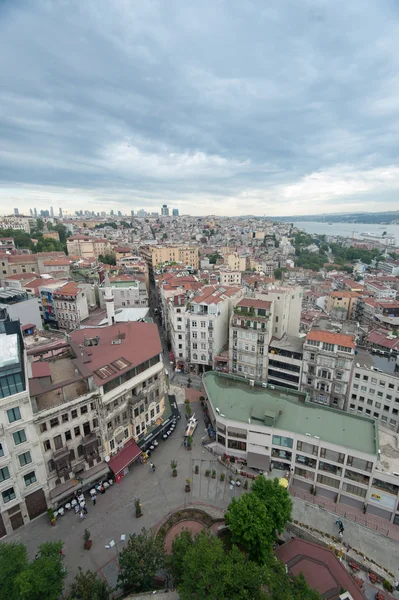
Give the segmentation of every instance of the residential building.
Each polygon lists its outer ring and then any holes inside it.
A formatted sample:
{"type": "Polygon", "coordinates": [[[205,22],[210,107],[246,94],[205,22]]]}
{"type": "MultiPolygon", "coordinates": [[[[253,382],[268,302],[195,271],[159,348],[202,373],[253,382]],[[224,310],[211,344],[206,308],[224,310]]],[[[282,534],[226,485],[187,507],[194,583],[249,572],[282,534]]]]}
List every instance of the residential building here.
{"type": "Polygon", "coordinates": [[[5,229],[22,230],[26,232],[26,233],[30,233],[30,223],[31,219],[29,217],[25,217],[20,215],[15,215],[11,216],[4,216],[0,217],[0,228],[5,229]]]}
{"type": "Polygon", "coordinates": [[[198,248],[194,246],[180,246],[147,246],[140,249],[141,254],[147,262],[149,269],[151,275],[157,266],[167,262],[180,263],[191,267],[196,270],[199,268],[198,248]]]}
{"type": "Polygon", "coordinates": [[[241,281],[242,275],[240,271],[233,271],[221,270],[220,272],[219,279],[219,283],[222,285],[240,285],[241,281]]]}
{"type": "MultiPolygon", "coordinates": [[[[43,324],[48,326],[50,328],[59,329],[57,312],[55,302],[54,293],[58,291],[62,286],[67,285],[68,281],[60,281],[50,280],[52,281],[43,283],[37,287],[40,301],[39,308],[43,324]]],[[[32,285],[33,281],[29,284],[32,285]]]]}
{"type": "Polygon", "coordinates": [[[379,421],[385,426],[395,431],[399,431],[399,360],[393,356],[384,356],[376,351],[368,352],[359,348],[356,358],[349,389],[347,410],[359,413],[379,421]]]}
{"type": "Polygon", "coordinates": [[[307,334],[304,344],[302,383],[301,389],[309,394],[310,401],[332,406],[341,409],[345,408],[347,394],[349,390],[351,370],[355,356],[355,336],[346,334],[314,329],[307,334]]]}
{"type": "Polygon", "coordinates": [[[348,291],[341,290],[343,291],[332,291],[327,295],[325,309],[330,316],[332,318],[345,321],[346,320],[351,320],[353,317],[356,304],[356,300],[359,296],[359,293],[348,291]]]}
{"type": "Polygon", "coordinates": [[[228,254],[225,260],[225,263],[230,270],[233,271],[245,271],[247,267],[247,257],[241,256],[237,254],[239,253],[234,252],[236,253],[228,254]]]}
{"type": "Polygon", "coordinates": [[[30,273],[39,273],[39,271],[37,259],[37,255],[27,254],[23,254],[19,255],[4,255],[0,256],[1,271],[0,271],[2,279],[8,276],[17,274],[30,273]]]}
{"type": "Polygon", "coordinates": [[[374,317],[377,322],[393,330],[398,330],[399,326],[399,301],[392,301],[390,302],[378,302],[374,313],[374,317]]]}
{"type": "Polygon", "coordinates": [[[69,255],[75,255],[84,258],[88,258],[93,257],[97,258],[101,255],[103,256],[112,253],[112,246],[110,242],[107,238],[94,238],[84,235],[76,235],[68,238],[67,241],[67,250],[69,255]]]}
{"type": "Polygon", "coordinates": [[[384,284],[377,281],[372,280],[370,281],[366,281],[365,287],[373,294],[375,299],[395,299],[397,294],[396,290],[384,284]]]}
{"type": "Polygon", "coordinates": [[[279,388],[235,376],[209,372],[202,375],[212,427],[216,432],[216,439],[212,449],[218,454],[234,457],[235,463],[240,462],[240,469],[245,471],[246,467],[271,473],[277,477],[283,472],[289,480],[290,488],[299,488],[356,508],[399,525],[399,481],[395,473],[399,472],[399,461],[397,447],[398,435],[378,425],[374,420],[310,402],[307,393],[279,388]]]}
{"type": "Polygon", "coordinates": [[[378,266],[378,269],[389,275],[398,276],[399,276],[399,260],[387,259],[387,260],[380,262],[378,266]]]}
{"type": "Polygon", "coordinates": [[[269,343],[267,370],[267,379],[263,380],[271,384],[291,389],[301,390],[303,358],[303,351],[304,339],[297,336],[286,334],[280,339],[273,337],[269,343]]]}
{"type": "Polygon", "coordinates": [[[19,321],[11,321],[4,311],[0,309],[0,514],[0,538],[18,528],[46,511],[47,479],[33,418],[29,395],[26,359],[19,321]]]}
{"type": "Polygon", "coordinates": [[[274,303],[270,301],[258,300],[250,298],[242,298],[234,308],[230,323],[229,338],[229,372],[241,374],[259,380],[267,381],[268,346],[272,335],[274,303]]]}
{"type": "Polygon", "coordinates": [[[100,308],[105,306],[105,299],[106,285],[111,286],[115,304],[115,308],[144,307],[149,306],[149,302],[146,283],[144,274],[139,280],[140,275],[121,275],[111,278],[108,283],[104,282],[104,287],[98,287],[100,308]]]}
{"type": "Polygon", "coordinates": [[[0,254],[5,253],[14,254],[16,250],[14,240],[11,236],[10,238],[0,238],[0,254]]]}
{"type": "Polygon", "coordinates": [[[52,296],[54,303],[55,312],[59,329],[72,330],[79,329],[81,322],[89,316],[89,310],[87,296],[85,290],[77,283],[71,281],[54,290],[52,296]]]}

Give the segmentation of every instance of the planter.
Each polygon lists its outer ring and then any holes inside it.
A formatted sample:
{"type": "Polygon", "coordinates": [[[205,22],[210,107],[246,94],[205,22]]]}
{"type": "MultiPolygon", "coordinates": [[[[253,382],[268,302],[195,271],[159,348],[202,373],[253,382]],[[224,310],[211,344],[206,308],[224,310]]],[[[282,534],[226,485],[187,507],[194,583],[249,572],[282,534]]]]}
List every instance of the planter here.
{"type": "Polygon", "coordinates": [[[86,550],[90,550],[92,546],[93,543],[92,540],[88,539],[90,540],[85,541],[84,544],[84,549],[86,550]]]}
{"type": "Polygon", "coordinates": [[[139,513],[136,512],[136,518],[139,518],[143,516],[143,514],[141,512],[139,513]]]}
{"type": "Polygon", "coordinates": [[[192,446],[191,445],[187,445],[187,450],[191,451],[192,450],[192,446]]]}
{"type": "Polygon", "coordinates": [[[190,492],[191,488],[190,489],[190,484],[186,484],[185,487],[185,492],[190,492]]]}
{"type": "Polygon", "coordinates": [[[52,526],[55,526],[56,524],[56,519],[54,519],[50,521],[52,526]]]}
{"type": "Polygon", "coordinates": [[[177,470],[174,470],[172,473],[172,477],[177,477],[177,470]]]}

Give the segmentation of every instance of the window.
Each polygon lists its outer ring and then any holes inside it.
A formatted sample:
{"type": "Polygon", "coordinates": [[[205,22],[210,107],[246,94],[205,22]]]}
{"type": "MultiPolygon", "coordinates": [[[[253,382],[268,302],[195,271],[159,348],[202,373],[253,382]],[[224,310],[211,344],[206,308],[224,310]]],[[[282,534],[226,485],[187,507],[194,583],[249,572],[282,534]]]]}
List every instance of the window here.
{"type": "Polygon", "coordinates": [[[62,416],[62,423],[68,422],[69,418],[69,417],[68,413],[64,413],[62,416]]]}
{"type": "Polygon", "coordinates": [[[206,322],[204,321],[202,321],[200,322],[201,328],[205,328],[206,326],[206,322]]]}
{"type": "Polygon", "coordinates": [[[140,435],[140,425],[137,425],[136,428],[136,434],[137,436],[140,435]]]}
{"type": "Polygon", "coordinates": [[[381,387],[385,387],[385,382],[381,380],[380,379],[379,384],[381,387]]]}
{"type": "Polygon", "coordinates": [[[113,439],[111,440],[110,441],[110,450],[113,451],[115,447],[115,443],[113,439]]]}
{"type": "Polygon", "coordinates": [[[363,392],[367,391],[367,386],[361,386],[360,390],[361,388],[361,392],[362,390],[363,392]]]}
{"type": "Polygon", "coordinates": [[[79,445],[77,449],[77,452],[79,457],[83,455],[83,445],[79,445]]]}
{"type": "Polygon", "coordinates": [[[389,411],[389,406],[388,405],[384,405],[383,410],[385,411],[389,411]]]}
{"type": "Polygon", "coordinates": [[[334,351],[334,344],[330,344],[330,343],[323,342],[322,345],[323,350],[329,351],[332,352],[334,351]]]}
{"type": "Polygon", "coordinates": [[[88,408],[87,405],[85,405],[81,407],[81,415],[86,414],[88,412],[88,408]]]}
{"type": "Polygon", "coordinates": [[[47,440],[43,442],[44,451],[46,452],[47,451],[51,450],[51,444],[50,440],[47,440]]]}
{"type": "Polygon", "coordinates": [[[129,433],[128,429],[125,429],[124,431],[124,435],[125,439],[129,437],[129,433]]]}
{"type": "Polygon", "coordinates": [[[198,345],[197,343],[193,343],[193,349],[197,349],[198,345]]]}
{"type": "Polygon", "coordinates": [[[53,428],[59,425],[59,421],[58,417],[51,419],[50,422],[50,427],[53,428]]]}
{"type": "Polygon", "coordinates": [[[31,472],[24,476],[25,485],[28,486],[36,482],[37,480],[35,474],[35,472],[31,472]]]}
{"type": "Polygon", "coordinates": [[[355,373],[355,377],[356,379],[360,379],[360,374],[359,373],[355,373]]]}
{"type": "Polygon", "coordinates": [[[195,328],[197,327],[197,323],[196,321],[192,321],[191,324],[192,327],[195,328]]]}
{"type": "Polygon", "coordinates": [[[0,442],[0,457],[3,457],[4,455],[4,450],[2,445],[0,442]]]}
{"type": "Polygon", "coordinates": [[[31,455],[29,451],[18,456],[19,462],[21,467],[23,467],[26,465],[31,463],[32,461],[31,455]]]}
{"type": "Polygon", "coordinates": [[[62,436],[60,435],[58,435],[54,437],[54,444],[55,450],[61,449],[63,445],[62,438],[62,436]]]}
{"type": "Polygon", "coordinates": [[[18,445],[25,442],[27,438],[26,437],[25,432],[24,430],[20,430],[18,431],[13,433],[14,444],[17,445],[18,445]]]}
{"type": "Polygon", "coordinates": [[[382,398],[383,396],[383,392],[379,391],[377,393],[378,397],[382,398]]]}
{"type": "Polygon", "coordinates": [[[75,409],[71,411],[71,417],[72,419],[77,418],[78,414],[76,409],[75,409]]]}
{"type": "Polygon", "coordinates": [[[273,444],[274,444],[285,447],[292,448],[293,446],[293,441],[292,439],[287,437],[274,435],[273,438],[273,444]]]}
{"type": "Polygon", "coordinates": [[[78,426],[74,428],[74,433],[75,437],[81,436],[80,435],[80,427],[78,426]]]}
{"type": "Polygon", "coordinates": [[[90,410],[94,411],[95,409],[95,402],[91,402],[90,405],[90,410]]]}
{"type": "Polygon", "coordinates": [[[16,498],[14,488],[10,488],[1,493],[3,494],[2,495],[4,503],[7,503],[12,500],[16,498]]]}
{"type": "Polygon", "coordinates": [[[0,483],[10,478],[10,475],[8,467],[5,467],[0,469],[0,483]]]}
{"type": "Polygon", "coordinates": [[[374,395],[375,394],[375,390],[374,388],[370,388],[369,393],[370,395],[374,395]]]}
{"type": "Polygon", "coordinates": [[[69,430],[65,431],[65,438],[66,442],[71,440],[72,438],[71,432],[72,431],[69,430]]]}
{"type": "Polygon", "coordinates": [[[388,385],[389,389],[393,389],[392,390],[394,389],[394,384],[390,383],[388,385]]]}
{"type": "Polygon", "coordinates": [[[137,406],[134,410],[134,417],[138,417],[139,415],[139,410],[137,406]]]}
{"type": "Polygon", "coordinates": [[[339,480],[325,475],[318,474],[317,477],[317,482],[322,483],[320,484],[326,485],[330,487],[339,488],[340,484],[339,480]]]}
{"type": "Polygon", "coordinates": [[[7,410],[7,414],[9,423],[12,423],[16,421],[21,419],[21,415],[19,407],[14,407],[14,408],[7,410]]]}
{"type": "Polygon", "coordinates": [[[156,406],[156,414],[159,414],[160,412],[160,407],[158,403],[156,406]]]}
{"type": "Polygon", "coordinates": [[[228,448],[242,451],[246,451],[246,442],[242,442],[235,440],[228,440],[228,448]]]}
{"type": "Polygon", "coordinates": [[[40,432],[42,433],[47,431],[47,425],[45,421],[44,423],[40,424],[40,432]]]}
{"type": "Polygon", "coordinates": [[[367,375],[363,375],[363,379],[364,381],[368,381],[368,379],[369,379],[367,375]]]}

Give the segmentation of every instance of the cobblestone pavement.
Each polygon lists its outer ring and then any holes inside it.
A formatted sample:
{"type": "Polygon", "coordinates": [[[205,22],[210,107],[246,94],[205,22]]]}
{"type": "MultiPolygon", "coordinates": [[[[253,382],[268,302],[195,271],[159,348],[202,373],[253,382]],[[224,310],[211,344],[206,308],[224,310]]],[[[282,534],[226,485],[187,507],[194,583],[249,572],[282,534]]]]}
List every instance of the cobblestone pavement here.
{"type": "MultiPolygon", "coordinates": [[[[192,408],[199,418],[199,425],[194,435],[194,443],[191,453],[183,445],[183,437],[186,420],[183,415],[174,432],[165,442],[161,442],[151,458],[157,467],[155,473],[150,473],[148,466],[135,464],[119,485],[115,484],[103,495],[98,495],[95,508],[88,503],[88,514],[81,522],[75,514],[69,513],[57,521],[56,527],[50,527],[46,514],[7,537],[7,541],[22,541],[27,547],[29,554],[33,559],[39,543],[61,539],[64,543],[65,565],[68,571],[67,585],[73,578],[78,566],[93,570],[106,569],[107,577],[115,577],[114,566],[106,567],[117,558],[117,554],[123,547],[120,536],[139,532],[142,527],[150,528],[161,521],[168,513],[191,504],[203,503],[212,505],[217,509],[226,509],[232,497],[236,497],[243,493],[243,486],[231,486],[228,481],[229,471],[207,450],[201,444],[201,439],[206,433],[199,402],[193,401],[192,408]],[[91,551],[83,551],[83,533],[85,528],[90,529],[93,545],[91,551]],[[134,498],[140,498],[143,508],[143,518],[135,519],[134,498]],[[170,463],[173,458],[177,461],[178,477],[172,478],[170,463]],[[191,493],[185,493],[185,480],[189,476],[192,480],[191,493]],[[205,476],[206,469],[217,470],[215,479],[205,476]],[[117,544],[108,550],[105,546],[113,539],[117,544]],[[225,481],[220,481],[220,475],[224,471],[226,475],[225,481]],[[194,474],[195,465],[199,466],[200,474],[194,474]]],[[[348,520],[345,523],[345,535],[350,544],[363,552],[394,573],[398,573],[396,556],[399,547],[397,542],[348,520]]],[[[294,497],[294,519],[336,536],[335,515],[294,497]]],[[[170,392],[176,394],[179,402],[183,402],[186,395],[183,389],[171,385],[170,392]]]]}

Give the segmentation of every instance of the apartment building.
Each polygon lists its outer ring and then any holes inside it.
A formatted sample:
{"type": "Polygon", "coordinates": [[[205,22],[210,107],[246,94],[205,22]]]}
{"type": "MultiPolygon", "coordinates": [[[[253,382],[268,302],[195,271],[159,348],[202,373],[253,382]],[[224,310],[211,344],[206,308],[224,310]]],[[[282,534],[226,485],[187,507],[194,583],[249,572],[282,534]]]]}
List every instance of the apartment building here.
{"type": "MultiPolygon", "coordinates": [[[[145,323],[127,323],[104,328],[96,328],[71,332],[70,341],[62,341],[31,348],[28,352],[30,360],[30,393],[35,426],[44,458],[49,489],[49,499],[53,506],[65,503],[79,487],[86,488],[115,468],[114,457],[119,465],[121,456],[125,468],[135,460],[140,452],[136,442],[147,434],[148,430],[163,415],[165,387],[161,345],[156,325],[145,323]]],[[[117,470],[115,476],[122,474],[117,470]]]]}
{"type": "Polygon", "coordinates": [[[268,354],[267,375],[266,381],[270,384],[276,385],[290,389],[301,390],[303,358],[303,351],[304,339],[297,336],[286,334],[280,339],[273,337],[269,344],[268,354]]]}
{"type": "Polygon", "coordinates": [[[54,302],[55,313],[59,329],[72,330],[79,329],[81,322],[89,316],[89,310],[87,296],[85,290],[81,288],[79,284],[71,281],[67,283],[58,289],[55,289],[52,295],[54,302]]]}
{"type": "Polygon", "coordinates": [[[272,332],[273,337],[280,339],[286,334],[293,336],[298,336],[300,323],[303,295],[303,288],[298,286],[289,287],[269,288],[266,293],[255,293],[254,298],[273,302],[275,303],[272,332]]]}
{"type": "Polygon", "coordinates": [[[222,285],[241,285],[241,272],[239,271],[229,271],[221,270],[219,276],[219,283],[222,285]]]}
{"type": "Polygon", "coordinates": [[[234,252],[235,253],[229,254],[226,256],[225,263],[230,270],[235,271],[245,271],[247,267],[247,257],[240,256],[238,253],[234,252]]]}
{"type": "Polygon", "coordinates": [[[353,319],[357,299],[360,295],[358,293],[349,291],[342,290],[340,291],[335,291],[329,292],[326,299],[325,310],[330,316],[332,318],[345,321],[353,319]]]}
{"type": "Polygon", "coordinates": [[[98,256],[112,253],[113,247],[108,239],[104,238],[96,238],[85,235],[77,235],[67,238],[67,250],[69,255],[79,256],[83,258],[88,258],[93,257],[98,258],[98,256]]]}
{"type": "Polygon", "coordinates": [[[203,375],[203,380],[211,421],[217,437],[213,447],[218,454],[234,457],[235,462],[240,462],[244,471],[247,467],[271,473],[276,476],[283,473],[289,478],[289,487],[304,489],[383,518],[399,525],[399,481],[398,434],[379,426],[374,420],[313,403],[305,393],[257,383],[240,377],[209,372],[203,375]]]}
{"type": "Polygon", "coordinates": [[[392,301],[390,302],[378,302],[374,313],[374,317],[377,322],[378,323],[390,329],[395,330],[399,329],[399,301],[392,301]]]}
{"type": "Polygon", "coordinates": [[[0,228],[5,229],[22,230],[29,234],[30,232],[30,224],[32,219],[22,216],[4,216],[0,218],[0,228]]]}
{"type": "Polygon", "coordinates": [[[15,241],[14,243],[14,238],[11,237],[7,238],[1,238],[0,236],[0,253],[8,253],[13,254],[16,252],[15,241]]]}
{"type": "MultiPolygon", "coordinates": [[[[139,280],[140,274],[136,277],[129,275],[119,275],[119,276],[112,278],[109,282],[112,292],[114,298],[115,308],[136,307],[144,307],[149,306],[149,300],[147,292],[147,287],[144,274],[139,280]]],[[[104,282],[104,287],[98,287],[100,308],[105,306],[105,295],[106,287],[104,282]]]]}
{"type": "Polygon", "coordinates": [[[196,271],[199,267],[199,262],[198,247],[180,245],[182,246],[145,246],[140,249],[141,254],[148,264],[150,274],[153,274],[153,271],[157,266],[167,262],[181,263],[188,267],[192,267],[196,271]]]}
{"type": "Polygon", "coordinates": [[[388,299],[395,299],[396,297],[397,291],[389,286],[377,281],[368,281],[365,285],[366,289],[371,292],[376,300],[381,299],[387,300],[388,299]]]}
{"type": "Polygon", "coordinates": [[[57,329],[59,328],[58,319],[54,294],[60,290],[64,286],[69,282],[60,280],[60,281],[51,280],[51,281],[44,283],[37,288],[39,297],[39,308],[43,324],[48,326],[50,328],[57,329]]]}
{"type": "Polygon", "coordinates": [[[347,394],[349,390],[351,372],[355,355],[355,336],[351,335],[315,329],[308,333],[304,342],[303,351],[302,390],[309,394],[310,401],[327,405],[341,409],[345,409],[347,394]]]}
{"type": "Polygon", "coordinates": [[[263,381],[267,381],[268,357],[268,348],[272,333],[274,313],[274,303],[270,301],[258,300],[250,298],[242,298],[233,309],[233,313],[230,321],[229,336],[229,372],[241,374],[263,381]]]}
{"type": "Polygon", "coordinates": [[[4,311],[0,311],[0,538],[18,528],[47,510],[47,479],[37,435],[33,420],[33,415],[29,395],[26,359],[19,322],[10,320],[4,311]]]}
{"type": "Polygon", "coordinates": [[[186,316],[186,334],[187,360],[191,368],[202,372],[213,367],[215,355],[219,355],[222,350],[227,348],[229,337],[229,322],[233,307],[242,297],[244,293],[243,288],[218,286],[205,286],[199,296],[192,298],[189,305],[189,312],[186,316]]]}
{"type": "Polygon", "coordinates": [[[375,419],[386,427],[395,431],[399,431],[399,359],[395,356],[384,356],[380,353],[368,352],[360,348],[355,359],[348,395],[348,403],[347,410],[375,419]]]}
{"type": "Polygon", "coordinates": [[[24,289],[16,289],[10,287],[6,288],[0,288],[0,310],[5,310],[11,320],[19,320],[22,325],[34,325],[38,330],[42,329],[42,323],[38,300],[37,298],[28,296],[24,289]]]}

